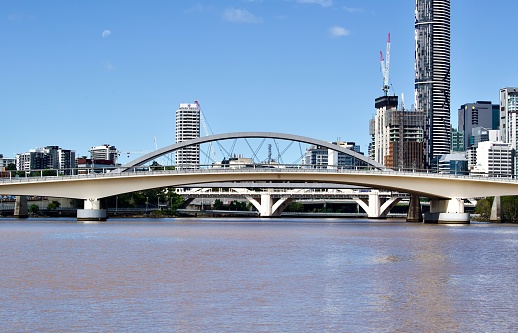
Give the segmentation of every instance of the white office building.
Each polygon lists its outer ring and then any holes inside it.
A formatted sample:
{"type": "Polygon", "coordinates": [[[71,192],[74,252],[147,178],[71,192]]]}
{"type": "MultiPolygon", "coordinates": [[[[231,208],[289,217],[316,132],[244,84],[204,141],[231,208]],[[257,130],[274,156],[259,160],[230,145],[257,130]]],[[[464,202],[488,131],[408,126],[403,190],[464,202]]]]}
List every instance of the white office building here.
{"type": "MultiPolygon", "coordinates": [[[[176,111],[176,143],[182,142],[198,138],[200,137],[200,120],[201,112],[198,103],[181,103],[176,111]]],[[[200,162],[200,149],[199,144],[181,149],[176,152],[176,165],[179,166],[198,165],[200,162]]]]}
{"type": "Polygon", "coordinates": [[[477,175],[497,177],[506,177],[514,175],[513,160],[513,150],[509,143],[490,141],[479,142],[476,151],[476,164],[471,171],[472,175],[477,175]]]}
{"type": "Polygon", "coordinates": [[[116,165],[118,154],[116,147],[108,144],[104,144],[102,145],[93,147],[89,150],[90,154],[92,160],[103,160],[110,161],[115,165],[116,165]]]}

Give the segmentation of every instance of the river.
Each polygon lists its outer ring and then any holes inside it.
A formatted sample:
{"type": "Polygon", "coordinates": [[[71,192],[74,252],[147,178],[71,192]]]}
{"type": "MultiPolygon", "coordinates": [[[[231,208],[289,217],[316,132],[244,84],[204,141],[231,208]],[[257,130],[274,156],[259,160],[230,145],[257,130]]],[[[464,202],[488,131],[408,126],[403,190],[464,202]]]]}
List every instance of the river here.
{"type": "Polygon", "coordinates": [[[518,324],[518,225],[479,223],[467,225],[441,225],[415,224],[392,220],[378,221],[343,219],[253,219],[114,219],[101,223],[78,223],[73,219],[31,219],[20,222],[14,219],[0,219],[0,331],[5,332],[494,332],[515,332],[518,324]]]}

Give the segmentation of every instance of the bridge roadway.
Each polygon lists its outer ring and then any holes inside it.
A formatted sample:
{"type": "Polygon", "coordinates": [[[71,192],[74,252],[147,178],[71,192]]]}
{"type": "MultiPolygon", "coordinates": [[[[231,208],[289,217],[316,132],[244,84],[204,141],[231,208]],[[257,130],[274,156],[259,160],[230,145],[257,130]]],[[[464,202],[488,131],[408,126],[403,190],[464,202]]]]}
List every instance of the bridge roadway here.
{"type": "Polygon", "coordinates": [[[389,170],[357,170],[333,168],[324,169],[302,168],[260,168],[251,167],[234,169],[226,168],[212,168],[142,171],[142,168],[120,173],[113,172],[109,173],[82,175],[67,175],[40,177],[8,177],[0,179],[0,194],[48,196],[81,199],[85,200],[85,209],[78,212],[78,219],[102,219],[102,211],[99,200],[106,197],[140,190],[170,186],[176,187],[216,182],[281,182],[346,184],[406,193],[431,199],[429,216],[425,216],[425,221],[445,223],[452,222],[469,222],[469,214],[464,213],[464,199],[489,196],[518,195],[518,181],[510,178],[488,178],[429,173],[400,172],[389,170]]]}

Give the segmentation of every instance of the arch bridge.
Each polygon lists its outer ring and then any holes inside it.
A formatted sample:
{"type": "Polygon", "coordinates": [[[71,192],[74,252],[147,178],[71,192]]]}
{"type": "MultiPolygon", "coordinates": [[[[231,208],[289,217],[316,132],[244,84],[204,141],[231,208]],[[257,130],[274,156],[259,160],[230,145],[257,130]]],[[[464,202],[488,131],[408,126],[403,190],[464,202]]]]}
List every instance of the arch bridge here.
{"type": "MultiPolygon", "coordinates": [[[[283,183],[289,188],[289,183],[305,184],[310,183],[353,185],[412,194],[413,198],[421,196],[431,198],[430,212],[428,222],[469,222],[469,214],[464,213],[463,199],[478,197],[508,195],[518,195],[518,184],[515,179],[503,178],[484,178],[412,172],[401,172],[389,170],[359,154],[358,158],[368,163],[370,167],[357,170],[345,169],[335,166],[320,169],[279,165],[274,168],[264,168],[259,166],[231,169],[199,166],[191,169],[163,170],[153,170],[142,165],[165,153],[218,138],[237,137],[241,136],[256,137],[266,133],[254,132],[246,134],[231,133],[196,139],[165,147],[127,164],[116,172],[81,175],[60,175],[44,177],[17,177],[0,178],[0,193],[15,195],[28,195],[60,197],[81,199],[85,200],[85,210],[78,210],[78,219],[99,219],[106,218],[106,212],[101,209],[99,199],[118,194],[153,188],[187,186],[199,187],[203,184],[218,182],[228,183],[239,182],[264,182],[267,189],[270,182],[283,183]]],[[[338,150],[355,157],[356,153],[322,141],[298,136],[275,134],[266,134],[272,137],[297,138],[305,142],[338,150]]],[[[277,203],[268,203],[272,207],[277,203]]]]}
{"type": "Polygon", "coordinates": [[[354,151],[326,141],[321,140],[298,135],[270,132],[236,132],[232,133],[217,134],[198,138],[170,145],[149,153],[128,163],[119,170],[123,172],[154,160],[161,156],[171,153],[186,147],[198,145],[205,143],[210,143],[222,140],[256,138],[262,138],[279,139],[305,143],[323,147],[348,155],[362,162],[371,167],[378,169],[385,169],[385,166],[365,156],[354,151]]]}

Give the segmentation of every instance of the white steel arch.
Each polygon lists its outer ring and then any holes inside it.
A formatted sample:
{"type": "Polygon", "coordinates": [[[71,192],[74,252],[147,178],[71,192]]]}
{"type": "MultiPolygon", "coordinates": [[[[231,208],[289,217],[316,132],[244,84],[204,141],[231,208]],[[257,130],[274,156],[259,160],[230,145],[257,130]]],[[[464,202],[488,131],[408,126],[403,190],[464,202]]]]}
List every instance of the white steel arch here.
{"type": "Polygon", "coordinates": [[[142,165],[157,158],[158,157],[189,146],[205,143],[228,139],[251,138],[261,138],[282,139],[306,143],[320,146],[343,153],[360,160],[377,169],[385,169],[385,166],[363,155],[349,149],[325,141],[297,135],[271,132],[234,132],[232,133],[216,134],[182,142],[167,146],[140,157],[128,163],[122,167],[120,171],[123,172],[134,167],[142,165]]]}

